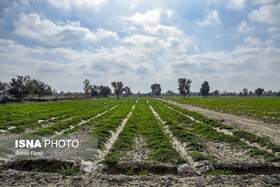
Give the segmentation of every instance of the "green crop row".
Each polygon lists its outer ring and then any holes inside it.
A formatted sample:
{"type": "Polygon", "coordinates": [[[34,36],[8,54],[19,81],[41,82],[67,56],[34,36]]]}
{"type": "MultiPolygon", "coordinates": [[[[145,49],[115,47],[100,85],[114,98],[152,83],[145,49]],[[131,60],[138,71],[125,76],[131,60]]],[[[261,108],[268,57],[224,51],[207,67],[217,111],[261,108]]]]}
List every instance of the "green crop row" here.
{"type": "Polygon", "coordinates": [[[75,116],[70,120],[60,123],[55,124],[49,127],[42,128],[39,130],[31,133],[31,134],[38,135],[53,135],[56,133],[54,132],[59,132],[63,130],[67,129],[72,126],[76,126],[83,120],[88,120],[93,117],[113,107],[113,105],[105,105],[105,106],[89,109],[85,111],[82,112],[84,113],[75,116]]]}
{"type": "MultiPolygon", "coordinates": [[[[37,104],[31,103],[24,104],[8,105],[0,105],[0,129],[6,129],[10,126],[14,126],[29,125],[30,127],[38,125],[38,120],[49,120],[50,122],[52,118],[58,118],[64,119],[81,111],[86,110],[93,107],[97,107],[101,105],[108,104],[118,103],[118,101],[111,99],[100,99],[96,100],[87,100],[69,101],[65,101],[46,103],[35,103],[37,104]]],[[[53,120],[58,121],[57,119],[53,119],[53,120]]],[[[46,121],[41,124],[47,123],[46,121]]]]}
{"type": "Polygon", "coordinates": [[[271,97],[261,98],[247,97],[243,98],[239,97],[215,97],[203,98],[195,97],[191,97],[186,99],[178,98],[163,98],[181,103],[190,104],[211,109],[224,112],[229,113],[240,115],[250,116],[254,118],[257,118],[266,122],[280,123],[280,97],[271,97]]]}
{"type": "MultiPolygon", "coordinates": [[[[83,108],[90,104],[86,104],[85,101],[81,102],[77,102],[72,101],[64,102],[60,101],[62,102],[50,103],[35,103],[37,104],[31,103],[23,104],[0,106],[0,114],[1,112],[2,116],[0,119],[1,124],[10,126],[19,123],[20,125],[22,119],[26,120],[33,119],[39,119],[43,120],[47,119],[55,114],[56,115],[60,113],[60,111],[64,111],[64,113],[70,110],[70,111],[74,109],[74,110],[83,108]],[[8,110],[8,112],[6,111],[2,111],[4,110],[8,110]]],[[[89,105],[92,105],[92,101],[91,104],[89,105]]]]}
{"type": "MultiPolygon", "coordinates": [[[[280,146],[273,143],[267,138],[261,137],[249,132],[242,130],[238,130],[240,131],[234,131],[233,134],[235,137],[242,138],[249,141],[251,143],[258,143],[259,145],[267,147],[267,148],[272,150],[274,152],[280,152],[280,146]]],[[[233,129],[233,128],[227,125],[225,125],[221,123],[216,122],[216,121],[205,117],[195,112],[189,111],[180,107],[166,103],[164,101],[164,104],[168,105],[168,106],[181,112],[191,116],[195,119],[213,127],[218,127],[221,129],[233,129]]],[[[224,135],[219,135],[222,136],[224,135]]]]}
{"type": "Polygon", "coordinates": [[[213,127],[217,127],[221,129],[232,129],[232,127],[218,122],[212,119],[206,117],[196,112],[191,111],[184,109],[180,108],[182,107],[177,106],[164,102],[162,102],[166,105],[172,108],[185,114],[194,118],[194,119],[211,126],[213,127]]]}
{"type": "Polygon", "coordinates": [[[104,146],[111,136],[111,132],[110,131],[116,132],[117,129],[121,124],[125,118],[129,113],[130,112],[133,105],[133,103],[129,103],[127,104],[123,104],[114,111],[113,115],[111,115],[108,119],[100,121],[94,124],[95,128],[91,133],[93,135],[97,135],[98,137],[98,148],[100,149],[104,149],[104,146]]]}
{"type": "Polygon", "coordinates": [[[274,152],[280,152],[280,146],[273,143],[268,139],[270,138],[267,138],[261,137],[249,132],[242,130],[237,131],[233,132],[234,135],[244,139],[250,142],[251,143],[258,143],[259,145],[267,147],[267,148],[272,150],[274,152]]]}
{"type": "Polygon", "coordinates": [[[181,124],[189,124],[193,122],[191,119],[186,116],[181,114],[176,111],[170,109],[158,101],[154,100],[155,99],[150,99],[149,102],[156,111],[162,114],[161,119],[165,121],[169,121],[171,118],[173,122],[181,124]]]}
{"type": "Polygon", "coordinates": [[[157,113],[159,114],[160,118],[166,122],[164,125],[167,125],[172,134],[176,137],[176,139],[183,143],[189,142],[186,146],[187,151],[193,151],[188,153],[190,154],[190,155],[195,162],[202,160],[213,160],[213,157],[210,155],[206,155],[202,153],[198,153],[206,150],[206,146],[198,142],[196,138],[188,129],[184,128],[185,124],[189,124],[193,123],[193,121],[184,115],[177,112],[169,108],[163,104],[157,101],[153,100],[149,100],[149,102],[157,113]]]}
{"type": "Polygon", "coordinates": [[[275,156],[275,155],[264,150],[261,150],[255,147],[251,146],[250,146],[241,140],[237,136],[233,136],[225,134],[221,132],[218,132],[209,126],[204,124],[199,123],[195,123],[190,126],[192,128],[191,131],[192,132],[196,134],[198,134],[203,137],[214,142],[226,143],[232,147],[240,148],[244,149],[248,149],[251,156],[258,155],[262,155],[265,160],[272,162],[278,162],[280,161],[280,157],[275,156]]]}
{"type": "Polygon", "coordinates": [[[172,146],[169,139],[165,135],[163,131],[162,127],[158,122],[148,105],[144,99],[140,99],[136,105],[131,116],[127,122],[124,128],[120,134],[117,140],[114,144],[108,155],[106,157],[103,162],[110,164],[114,164],[120,161],[127,151],[133,149],[133,145],[135,144],[134,139],[137,134],[139,134],[143,136],[146,143],[146,147],[151,150],[150,158],[156,161],[163,163],[182,163],[186,161],[182,158],[179,154],[172,146]]]}
{"type": "MultiPolygon", "coordinates": [[[[25,131],[25,129],[30,128],[34,129],[35,128],[42,127],[42,125],[56,123],[60,125],[53,125],[52,129],[53,128],[58,128],[53,130],[58,130],[60,128],[64,129],[80,120],[81,116],[88,120],[88,117],[84,115],[91,111],[95,110],[99,108],[104,108],[115,105],[125,101],[121,101],[110,99],[96,99],[94,100],[83,100],[75,101],[75,105],[73,105],[73,101],[62,101],[65,108],[51,113],[45,113],[44,110],[36,117],[32,118],[23,118],[20,120],[15,119],[15,121],[11,121],[9,125],[15,126],[16,127],[11,129],[7,132],[16,133],[21,133],[25,131]],[[42,122],[38,122],[44,118],[49,120],[42,122]],[[64,105],[69,102],[70,104],[64,105]]],[[[4,127],[4,129],[7,129],[7,124],[1,124],[0,127],[4,127]]],[[[18,110],[22,110],[20,107],[21,104],[18,105],[18,110]]],[[[56,104],[60,107],[61,102],[56,104]]],[[[38,105],[42,105],[42,103],[38,103],[38,105]]],[[[45,103],[46,107],[49,103],[45,103]]],[[[47,131],[50,132],[50,130],[47,131]]],[[[25,108],[27,107],[22,107],[25,108]]]]}
{"type": "Polygon", "coordinates": [[[215,142],[220,142],[227,143],[232,146],[239,145],[245,146],[246,144],[237,137],[225,134],[226,133],[218,132],[209,126],[205,124],[197,123],[193,124],[189,127],[192,127],[191,133],[192,132],[196,134],[199,134],[208,139],[215,142]]]}

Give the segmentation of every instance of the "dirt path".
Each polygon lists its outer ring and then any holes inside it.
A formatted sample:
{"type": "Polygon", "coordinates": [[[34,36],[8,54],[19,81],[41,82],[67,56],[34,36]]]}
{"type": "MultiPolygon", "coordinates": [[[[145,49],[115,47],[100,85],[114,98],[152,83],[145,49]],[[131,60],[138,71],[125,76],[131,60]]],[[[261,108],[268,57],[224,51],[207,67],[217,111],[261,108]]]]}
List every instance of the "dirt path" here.
{"type": "Polygon", "coordinates": [[[261,136],[265,136],[268,137],[275,142],[275,143],[280,144],[280,126],[276,124],[265,123],[265,122],[259,120],[251,119],[245,117],[219,112],[187,104],[183,104],[168,100],[158,99],[188,110],[197,112],[207,117],[223,123],[234,127],[238,129],[241,129],[246,130],[250,132],[255,133],[261,136]]]}

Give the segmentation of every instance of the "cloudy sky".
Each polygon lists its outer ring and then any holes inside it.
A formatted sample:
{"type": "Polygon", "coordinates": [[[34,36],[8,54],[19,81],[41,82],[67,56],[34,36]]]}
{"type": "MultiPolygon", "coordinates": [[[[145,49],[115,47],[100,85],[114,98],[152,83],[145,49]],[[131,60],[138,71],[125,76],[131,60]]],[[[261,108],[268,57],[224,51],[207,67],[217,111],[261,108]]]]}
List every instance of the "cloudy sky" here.
{"type": "Polygon", "coordinates": [[[174,0],[170,1],[162,0],[31,0],[0,0],[0,80],[6,82],[17,75],[29,75],[34,78],[44,81],[59,91],[82,91],[82,81],[87,78],[94,84],[110,85],[111,81],[122,81],[134,92],[149,92],[151,84],[160,83],[163,91],[170,90],[177,91],[177,79],[183,77],[192,79],[191,91],[198,91],[203,81],[207,80],[210,85],[210,91],[218,90],[223,91],[241,91],[245,86],[250,90],[262,87],[266,90],[280,91],[280,0],[174,0]]]}

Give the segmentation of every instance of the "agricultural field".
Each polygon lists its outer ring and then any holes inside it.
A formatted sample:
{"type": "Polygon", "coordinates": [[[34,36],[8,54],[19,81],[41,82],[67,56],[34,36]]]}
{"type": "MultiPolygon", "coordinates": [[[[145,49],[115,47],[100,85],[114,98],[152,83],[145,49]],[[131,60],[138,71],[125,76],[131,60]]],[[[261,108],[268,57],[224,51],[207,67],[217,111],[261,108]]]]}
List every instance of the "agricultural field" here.
{"type": "Polygon", "coordinates": [[[163,98],[185,104],[189,104],[218,111],[238,115],[247,116],[247,117],[259,119],[265,122],[274,123],[280,124],[280,97],[260,97],[262,98],[254,97],[210,97],[206,98],[196,97],[191,97],[184,99],[179,97],[163,98]]]}
{"type": "Polygon", "coordinates": [[[111,99],[100,99],[96,100],[62,101],[57,102],[43,103],[35,103],[7,105],[0,105],[0,127],[1,133],[7,132],[14,133],[23,133],[27,131],[35,131],[36,128],[41,130],[36,132],[41,135],[50,135],[54,134],[54,131],[60,131],[69,127],[77,125],[80,121],[89,119],[93,116],[98,114],[120,104],[120,103],[124,101],[118,101],[111,99]],[[41,133],[41,131],[45,131],[41,133]]]}
{"type": "MultiPolygon", "coordinates": [[[[279,185],[280,171],[280,144],[268,137],[259,135],[205,116],[195,111],[191,111],[163,100],[148,98],[105,98],[99,99],[68,101],[45,103],[36,103],[9,105],[0,105],[1,117],[1,139],[25,135],[33,135],[58,137],[62,135],[97,136],[97,156],[87,160],[46,160],[42,159],[28,160],[8,160],[1,157],[0,174],[0,182],[5,185],[11,184],[16,185],[37,184],[68,185],[79,186],[83,185],[96,186],[126,185],[137,186],[155,186],[214,185],[220,184],[229,185],[279,185]]],[[[6,154],[2,153],[0,157],[6,154]]]]}

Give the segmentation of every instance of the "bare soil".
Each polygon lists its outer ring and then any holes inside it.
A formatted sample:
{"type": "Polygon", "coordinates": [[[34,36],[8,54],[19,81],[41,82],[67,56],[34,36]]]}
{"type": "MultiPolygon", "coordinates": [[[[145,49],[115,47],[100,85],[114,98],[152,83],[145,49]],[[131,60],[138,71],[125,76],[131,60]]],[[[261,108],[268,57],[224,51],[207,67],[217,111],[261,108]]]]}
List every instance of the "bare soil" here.
{"type": "Polygon", "coordinates": [[[238,129],[240,129],[248,131],[259,135],[268,137],[273,141],[278,144],[280,144],[280,125],[278,124],[266,123],[262,121],[256,119],[252,119],[241,116],[234,115],[232,114],[228,114],[211,110],[187,104],[183,104],[168,100],[158,99],[169,103],[180,107],[191,111],[197,112],[207,117],[223,123],[234,127],[238,129]]]}
{"type": "Polygon", "coordinates": [[[120,133],[123,129],[128,120],[132,114],[132,112],[135,106],[135,104],[133,105],[131,110],[127,116],[122,122],[122,123],[114,133],[112,130],[111,135],[111,137],[107,142],[105,145],[105,149],[102,151],[99,150],[99,157],[93,164],[93,166],[96,166],[98,162],[99,162],[105,158],[105,157],[109,152],[111,148],[116,141],[120,133]]]}
{"type": "MultiPolygon", "coordinates": [[[[280,186],[280,163],[267,163],[260,156],[252,157],[248,156],[245,150],[239,150],[231,147],[223,143],[217,143],[206,140],[198,136],[198,141],[207,147],[207,153],[217,158],[218,162],[211,163],[214,169],[225,170],[231,170],[233,175],[219,175],[207,176],[199,174],[181,176],[179,171],[180,165],[164,165],[153,162],[147,158],[151,151],[147,148],[145,140],[141,135],[136,135],[134,140],[135,144],[132,150],[128,151],[122,159],[122,162],[112,167],[105,166],[104,171],[86,172],[79,171],[76,175],[72,176],[61,175],[56,172],[52,173],[43,173],[31,171],[33,169],[25,166],[35,165],[44,167],[53,164],[53,168],[60,169],[62,162],[53,161],[48,163],[44,161],[37,161],[30,163],[30,161],[14,161],[0,160],[0,186],[98,186],[181,186],[276,186],[280,186]],[[147,169],[149,171],[155,171],[144,175],[124,175],[128,169],[133,167],[137,170],[147,169]]],[[[189,110],[198,112],[207,117],[235,127],[237,129],[243,129],[263,136],[267,136],[279,144],[280,138],[280,127],[275,124],[268,124],[257,120],[249,119],[244,117],[223,113],[179,103],[168,101],[167,102],[189,110]]],[[[190,161],[189,165],[191,170],[196,168],[204,167],[204,162],[193,162],[183,144],[177,140],[168,129],[168,125],[164,125],[164,131],[168,135],[173,146],[183,157],[190,161]]],[[[89,164],[90,168],[96,168],[99,161],[103,160],[127,122],[133,111],[134,105],[130,112],[116,131],[117,132],[111,132],[112,136],[105,145],[105,149],[99,152],[99,159],[89,164]]],[[[166,124],[155,111],[153,111],[158,120],[163,124],[166,124]]],[[[231,135],[232,131],[224,130],[225,134],[226,133],[231,135]]],[[[72,162],[65,161],[71,166],[72,162]]]]}
{"type": "Polygon", "coordinates": [[[220,175],[192,177],[177,177],[173,175],[167,175],[161,176],[152,174],[141,176],[118,175],[106,174],[100,174],[92,175],[88,174],[72,176],[67,176],[63,175],[55,174],[32,172],[27,172],[12,170],[5,170],[0,172],[0,184],[4,186],[60,186],[64,187],[75,186],[98,186],[102,187],[111,186],[176,186],[180,187],[189,186],[195,186],[199,187],[208,186],[251,186],[280,186],[280,174],[264,175],[247,174],[241,175],[226,175],[220,176],[220,175]]]}
{"type": "Polygon", "coordinates": [[[137,134],[134,139],[135,145],[134,145],[132,150],[128,151],[125,156],[121,159],[122,161],[131,162],[146,162],[150,161],[151,163],[151,160],[149,160],[149,156],[151,152],[151,151],[147,146],[144,137],[138,134],[137,134]]]}

